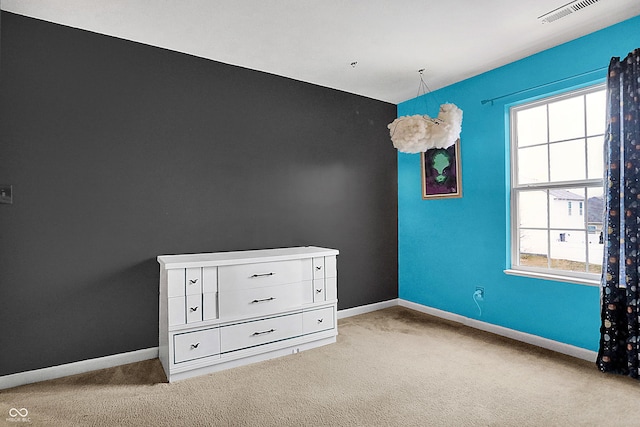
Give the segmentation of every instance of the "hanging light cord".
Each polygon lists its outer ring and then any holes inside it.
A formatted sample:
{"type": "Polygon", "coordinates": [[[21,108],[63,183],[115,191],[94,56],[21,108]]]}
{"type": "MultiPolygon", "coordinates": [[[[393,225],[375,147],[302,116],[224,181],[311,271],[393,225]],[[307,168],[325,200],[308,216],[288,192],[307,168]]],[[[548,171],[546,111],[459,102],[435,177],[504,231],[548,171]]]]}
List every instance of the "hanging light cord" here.
{"type": "Polygon", "coordinates": [[[423,73],[426,69],[419,69],[418,72],[420,76],[420,81],[417,94],[416,97],[422,96],[421,95],[421,90],[423,95],[427,93],[428,90],[430,92],[429,88],[423,78],[423,73]]]}
{"type": "MultiPolygon", "coordinates": [[[[425,68],[417,70],[420,76],[420,81],[417,93],[416,98],[418,98],[423,95],[431,94],[433,97],[433,94],[423,77],[423,72],[424,74],[425,68]]],[[[444,122],[441,119],[428,117],[430,118],[425,118],[425,120],[429,121],[437,125],[438,125],[444,122]]],[[[395,131],[398,125],[397,122],[391,133],[391,137],[395,136],[395,131]]],[[[425,105],[425,111],[428,111],[428,103],[425,95],[424,99],[425,105]]],[[[424,118],[424,114],[420,115],[424,118]]],[[[438,101],[436,98],[436,102],[438,101]]],[[[415,112],[415,105],[414,110],[415,112]]]]}

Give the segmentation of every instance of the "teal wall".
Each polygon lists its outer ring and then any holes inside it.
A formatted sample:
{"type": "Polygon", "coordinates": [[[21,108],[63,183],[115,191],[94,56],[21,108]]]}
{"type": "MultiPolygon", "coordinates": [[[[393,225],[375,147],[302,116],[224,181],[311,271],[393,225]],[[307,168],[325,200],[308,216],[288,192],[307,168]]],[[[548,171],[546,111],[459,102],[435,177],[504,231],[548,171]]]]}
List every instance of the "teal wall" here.
{"type": "Polygon", "coordinates": [[[591,350],[597,351],[599,338],[599,287],[507,275],[503,272],[508,265],[509,243],[509,170],[508,109],[511,105],[555,92],[603,82],[610,59],[614,56],[625,57],[632,49],[640,47],[640,16],[415,99],[400,103],[397,115],[420,114],[437,115],[438,102],[453,102],[464,111],[461,139],[461,159],[463,198],[422,201],[420,155],[398,153],[398,175],[399,297],[405,300],[591,350]],[[472,297],[477,285],[486,289],[481,315],[472,297]],[[521,91],[525,92],[482,105],[481,101],[521,91]],[[528,90],[541,85],[546,87],[528,90]]]}

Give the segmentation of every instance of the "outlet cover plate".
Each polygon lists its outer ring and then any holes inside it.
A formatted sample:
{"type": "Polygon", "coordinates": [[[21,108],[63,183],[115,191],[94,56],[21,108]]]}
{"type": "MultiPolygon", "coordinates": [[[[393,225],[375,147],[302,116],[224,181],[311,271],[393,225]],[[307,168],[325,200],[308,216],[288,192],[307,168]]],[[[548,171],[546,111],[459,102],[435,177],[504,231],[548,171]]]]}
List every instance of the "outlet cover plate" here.
{"type": "Polygon", "coordinates": [[[12,185],[0,185],[0,204],[12,204],[12,185]]]}

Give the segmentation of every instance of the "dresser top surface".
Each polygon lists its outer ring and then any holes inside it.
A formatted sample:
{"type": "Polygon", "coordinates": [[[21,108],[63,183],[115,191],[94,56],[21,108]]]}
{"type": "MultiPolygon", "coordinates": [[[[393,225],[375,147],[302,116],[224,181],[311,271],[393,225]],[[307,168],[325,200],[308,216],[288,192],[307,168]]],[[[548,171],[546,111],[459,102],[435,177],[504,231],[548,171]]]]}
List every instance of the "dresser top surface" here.
{"type": "Polygon", "coordinates": [[[284,248],[223,252],[191,254],[167,255],[158,256],[157,259],[161,266],[166,269],[188,268],[195,267],[232,265],[278,261],[314,257],[338,255],[339,251],[335,249],[326,248],[311,246],[293,247],[284,248]]]}

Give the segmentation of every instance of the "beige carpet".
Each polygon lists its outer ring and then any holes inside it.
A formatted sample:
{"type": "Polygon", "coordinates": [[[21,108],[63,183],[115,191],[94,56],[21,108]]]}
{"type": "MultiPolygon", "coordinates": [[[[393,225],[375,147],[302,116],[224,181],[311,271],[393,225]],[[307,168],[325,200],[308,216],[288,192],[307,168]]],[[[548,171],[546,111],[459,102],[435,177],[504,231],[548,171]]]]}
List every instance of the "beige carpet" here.
{"type": "Polygon", "coordinates": [[[0,425],[27,425],[9,416],[11,408],[27,408],[30,425],[41,426],[415,426],[640,426],[640,383],[629,378],[602,374],[592,364],[447,322],[400,307],[388,309],[344,319],[339,322],[339,338],[336,344],[265,362],[168,384],[157,359],[0,391],[0,425]]]}

